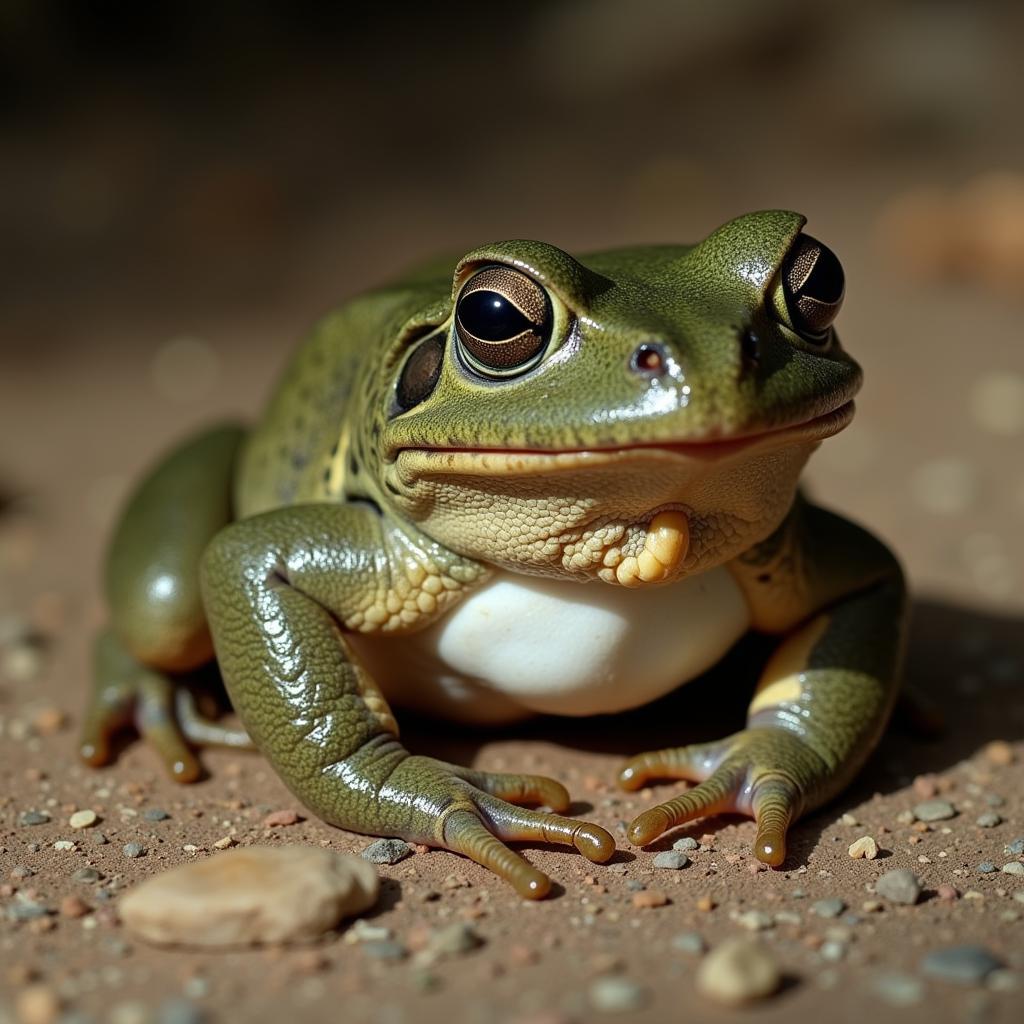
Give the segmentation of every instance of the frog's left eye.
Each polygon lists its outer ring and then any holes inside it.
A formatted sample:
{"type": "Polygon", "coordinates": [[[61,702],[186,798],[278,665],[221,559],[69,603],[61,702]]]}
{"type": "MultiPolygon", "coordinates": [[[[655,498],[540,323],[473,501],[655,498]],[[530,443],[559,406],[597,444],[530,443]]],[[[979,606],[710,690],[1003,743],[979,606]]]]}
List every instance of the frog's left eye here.
{"type": "Polygon", "coordinates": [[[844,298],[845,278],[840,261],[829,248],[809,235],[800,233],[787,255],[781,270],[782,301],[791,327],[808,341],[819,343],[827,341],[829,329],[838,314],[844,298]]]}
{"type": "Polygon", "coordinates": [[[553,318],[550,301],[544,289],[532,278],[510,267],[490,266],[476,273],[463,287],[456,306],[455,328],[461,354],[471,367],[486,376],[501,377],[520,374],[536,365],[543,356],[550,338],[553,318]]]}

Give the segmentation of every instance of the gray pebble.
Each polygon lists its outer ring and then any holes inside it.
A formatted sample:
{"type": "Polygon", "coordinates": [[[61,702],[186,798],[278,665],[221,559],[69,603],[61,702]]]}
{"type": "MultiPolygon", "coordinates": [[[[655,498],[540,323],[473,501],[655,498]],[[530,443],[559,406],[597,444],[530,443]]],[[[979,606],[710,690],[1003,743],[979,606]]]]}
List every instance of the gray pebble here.
{"type": "Polygon", "coordinates": [[[976,870],[980,874],[987,874],[994,873],[997,869],[995,864],[991,862],[986,861],[978,864],[976,870]]]}
{"type": "Polygon", "coordinates": [[[631,892],[636,892],[643,891],[645,888],[644,884],[638,880],[634,879],[628,879],[626,882],[627,889],[631,892]]]}
{"type": "Polygon", "coordinates": [[[690,858],[684,853],[680,851],[672,850],[659,853],[653,858],[653,867],[660,869],[680,870],[686,867],[690,864],[690,858]]]}
{"type": "Polygon", "coordinates": [[[591,985],[588,994],[590,1002],[596,1010],[606,1013],[623,1013],[641,1009],[647,1003],[648,993],[644,987],[626,978],[617,976],[597,978],[591,985]]]}
{"type": "Polygon", "coordinates": [[[957,815],[956,809],[950,802],[939,799],[933,799],[920,802],[914,806],[913,813],[916,819],[923,822],[931,822],[950,819],[957,815]]]}
{"type": "Polygon", "coordinates": [[[24,826],[34,826],[48,823],[51,819],[49,813],[33,810],[21,812],[18,818],[19,825],[24,826]]]}
{"type": "Polygon", "coordinates": [[[101,832],[97,832],[94,837],[94,844],[100,846],[109,844],[109,839],[101,832]]]}
{"type": "Polygon", "coordinates": [[[467,923],[457,922],[450,925],[443,927],[434,933],[429,942],[429,947],[433,952],[441,954],[460,954],[472,951],[483,944],[483,940],[467,923]]]}
{"type": "Polygon", "coordinates": [[[1024,875],[1024,865],[1019,861],[1012,861],[1003,865],[1001,871],[1008,874],[1015,875],[1024,875]]]}
{"type": "Polygon", "coordinates": [[[161,1003],[156,1012],[156,1024],[202,1024],[207,1018],[202,1009],[186,999],[176,998],[161,1003]]]}
{"type": "Polygon", "coordinates": [[[1006,853],[1013,856],[1017,856],[1024,855],[1024,837],[1020,837],[1007,844],[1004,848],[1006,853]]]}
{"type": "Polygon", "coordinates": [[[997,826],[1002,823],[1002,819],[1000,815],[993,811],[981,813],[976,820],[976,824],[982,828],[992,828],[997,826]]]}
{"type": "Polygon", "coordinates": [[[379,864],[395,864],[402,860],[413,852],[410,844],[400,839],[391,838],[377,840],[363,849],[361,856],[372,863],[379,864]]]}
{"type": "Polygon", "coordinates": [[[991,807],[1002,807],[1006,803],[1005,798],[1000,795],[990,793],[985,795],[984,799],[986,804],[991,807]]]}
{"type": "Polygon", "coordinates": [[[910,975],[893,972],[887,972],[874,978],[871,983],[872,990],[885,1002],[895,1007],[906,1007],[920,1002],[924,994],[924,985],[920,980],[910,975]]]}
{"type": "Polygon", "coordinates": [[[962,945],[933,950],[921,961],[921,971],[927,975],[945,980],[968,985],[979,984],[992,972],[1002,967],[1002,962],[995,957],[984,947],[971,945],[962,945]]]}
{"type": "Polygon", "coordinates": [[[15,879],[22,879],[30,877],[36,874],[35,870],[26,865],[15,865],[10,872],[10,876],[15,879]]]}
{"type": "Polygon", "coordinates": [[[96,869],[92,867],[84,867],[75,871],[71,877],[73,881],[81,883],[94,883],[102,879],[103,875],[96,869]]]}
{"type": "Polygon", "coordinates": [[[835,940],[830,940],[823,943],[819,950],[819,954],[822,959],[831,962],[836,962],[842,959],[846,955],[847,947],[845,943],[835,940]]]}
{"type": "Polygon", "coordinates": [[[147,852],[144,846],[135,842],[129,842],[123,846],[122,850],[125,857],[132,859],[140,858],[147,852]]]}
{"type": "Polygon", "coordinates": [[[31,853],[38,853],[42,848],[40,843],[36,842],[30,842],[26,844],[26,849],[31,853]]]}
{"type": "Polygon", "coordinates": [[[47,916],[51,911],[44,905],[28,899],[18,899],[8,904],[5,909],[5,913],[8,919],[15,922],[26,921],[47,916]]]}
{"type": "Polygon", "coordinates": [[[698,932],[692,931],[687,931],[676,934],[671,940],[671,947],[676,950],[682,952],[692,955],[701,955],[706,951],[707,945],[704,939],[698,932]]]}
{"type": "Polygon", "coordinates": [[[916,904],[920,896],[921,890],[921,884],[918,878],[910,869],[901,868],[892,870],[881,876],[875,884],[875,890],[877,894],[895,903],[910,905],[916,904]]]}
{"type": "Polygon", "coordinates": [[[837,897],[820,899],[813,903],[811,908],[814,913],[823,918],[833,918],[837,917],[846,909],[846,905],[845,901],[837,897]]]}
{"type": "Polygon", "coordinates": [[[143,812],[143,817],[146,821],[153,822],[157,822],[169,819],[171,815],[161,808],[149,808],[143,812]]]}
{"type": "Polygon", "coordinates": [[[672,849],[679,851],[691,851],[699,849],[699,842],[693,837],[684,837],[677,840],[673,843],[672,849]]]}
{"type": "Polygon", "coordinates": [[[392,940],[364,942],[360,947],[366,955],[383,961],[396,962],[405,959],[408,954],[406,947],[400,943],[392,940]]]}

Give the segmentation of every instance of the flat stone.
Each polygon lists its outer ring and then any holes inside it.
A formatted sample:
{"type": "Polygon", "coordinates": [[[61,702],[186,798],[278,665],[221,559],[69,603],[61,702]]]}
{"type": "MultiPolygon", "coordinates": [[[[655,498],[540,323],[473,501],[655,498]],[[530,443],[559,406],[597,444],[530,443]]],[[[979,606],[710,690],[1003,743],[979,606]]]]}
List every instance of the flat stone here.
{"type": "Polygon", "coordinates": [[[876,840],[872,837],[867,835],[859,838],[852,843],[848,848],[848,855],[853,859],[875,859],[878,854],[878,848],[876,840]]]}
{"type": "Polygon", "coordinates": [[[1019,856],[1024,855],[1024,837],[1019,837],[1007,844],[1004,849],[1007,854],[1014,856],[1019,856]]]}
{"type": "Polygon", "coordinates": [[[976,871],[980,874],[990,874],[996,872],[997,868],[993,862],[983,861],[977,865],[976,871]]]}
{"type": "Polygon", "coordinates": [[[837,897],[820,899],[812,904],[811,910],[819,916],[825,918],[833,918],[837,917],[846,909],[846,905],[845,901],[837,897]]]}
{"type": "Polygon", "coordinates": [[[871,989],[877,996],[890,1005],[896,1007],[907,1007],[920,1002],[924,995],[925,988],[922,982],[913,976],[896,972],[887,972],[874,978],[871,983],[871,989]]]}
{"type": "Polygon", "coordinates": [[[87,809],[77,811],[70,816],[68,824],[72,829],[81,829],[90,827],[96,823],[98,819],[94,811],[87,809]]]}
{"type": "Polygon", "coordinates": [[[362,850],[361,857],[375,864],[394,864],[411,855],[413,851],[410,844],[400,839],[390,838],[375,841],[362,850]]]}
{"type": "Polygon", "coordinates": [[[457,922],[438,929],[430,938],[428,947],[432,953],[443,955],[460,955],[471,951],[483,945],[483,939],[467,924],[463,922],[457,922]]]}
{"type": "Polygon", "coordinates": [[[976,820],[976,824],[982,828],[991,828],[996,827],[1002,823],[1002,818],[997,812],[991,811],[980,814],[976,820]]]}
{"type": "Polygon", "coordinates": [[[1024,864],[1019,861],[1012,861],[1002,865],[1001,872],[1013,875],[1024,875],[1024,864]]]}
{"type": "Polygon", "coordinates": [[[672,850],[688,852],[696,850],[700,847],[698,841],[692,837],[684,837],[673,842],[672,850]]]}
{"type": "Polygon", "coordinates": [[[81,883],[94,883],[101,880],[104,876],[98,870],[92,867],[84,867],[75,871],[71,877],[73,881],[81,883]]]}
{"type": "Polygon", "coordinates": [[[690,863],[690,858],[684,853],[680,851],[672,850],[662,852],[655,855],[653,859],[653,866],[658,869],[680,870],[687,867],[690,863]]]}
{"type": "Polygon", "coordinates": [[[919,879],[910,869],[900,868],[888,872],[880,877],[875,884],[875,890],[877,894],[892,902],[908,905],[916,904],[921,894],[921,884],[919,879]]]}
{"type": "Polygon", "coordinates": [[[51,820],[49,813],[33,810],[21,812],[18,818],[18,824],[22,826],[33,826],[45,824],[51,820]]]}
{"type": "Polygon", "coordinates": [[[161,808],[147,808],[143,813],[142,818],[148,822],[158,822],[170,819],[170,814],[165,810],[161,808]]]}
{"type": "Polygon", "coordinates": [[[930,976],[960,984],[972,985],[981,983],[992,972],[1005,965],[984,947],[973,945],[961,945],[934,950],[925,956],[921,963],[921,971],[930,976]]]}
{"type": "Polygon", "coordinates": [[[146,854],[146,848],[137,842],[128,842],[122,847],[122,851],[125,857],[132,859],[140,858],[146,854]]]}
{"type": "Polygon", "coordinates": [[[773,956],[763,944],[753,939],[731,938],[725,940],[702,960],[696,976],[696,988],[702,995],[723,1005],[738,1006],[772,995],[781,987],[782,976],[773,956]]]}
{"type": "Polygon", "coordinates": [[[958,814],[955,808],[949,801],[938,799],[924,800],[913,807],[913,815],[917,820],[925,822],[932,822],[951,819],[958,814]]]}
{"type": "Polygon", "coordinates": [[[648,990],[630,979],[619,976],[597,978],[590,986],[588,995],[591,1005],[597,1010],[604,1013],[624,1013],[639,1010],[647,1003],[649,995],[648,990]]]}
{"type": "Polygon", "coordinates": [[[129,930],[152,943],[198,948],[231,947],[308,941],[335,927],[342,918],[363,912],[376,902],[379,883],[375,869],[363,859],[320,848],[301,846],[268,847],[249,846],[175,868],[144,882],[120,900],[120,916],[129,930]]]}
{"type": "Polygon", "coordinates": [[[682,952],[692,955],[701,955],[707,950],[707,945],[704,939],[698,932],[692,931],[687,931],[676,934],[671,940],[671,947],[676,950],[682,952]]]}

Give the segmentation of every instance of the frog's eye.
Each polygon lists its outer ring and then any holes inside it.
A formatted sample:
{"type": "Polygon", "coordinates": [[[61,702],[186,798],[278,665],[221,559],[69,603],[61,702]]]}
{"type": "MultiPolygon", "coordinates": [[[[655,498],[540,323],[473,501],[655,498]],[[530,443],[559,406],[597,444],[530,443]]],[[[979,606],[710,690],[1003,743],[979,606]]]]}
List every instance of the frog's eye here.
{"type": "Polygon", "coordinates": [[[433,391],[440,376],[443,360],[445,340],[443,334],[434,334],[418,345],[407,358],[397,381],[395,399],[398,410],[404,412],[425,400],[433,391]]]}
{"type": "Polygon", "coordinates": [[[829,329],[838,314],[843,301],[845,285],[844,274],[839,260],[829,248],[809,235],[800,233],[787,255],[781,270],[781,282],[782,296],[789,323],[796,332],[809,341],[819,343],[827,341],[829,329]]]}
{"type": "Polygon", "coordinates": [[[552,331],[552,311],[550,301],[544,289],[530,277],[508,267],[491,265],[476,273],[464,286],[457,302],[455,324],[461,354],[470,367],[487,376],[509,376],[524,372],[540,362],[552,331]]]}

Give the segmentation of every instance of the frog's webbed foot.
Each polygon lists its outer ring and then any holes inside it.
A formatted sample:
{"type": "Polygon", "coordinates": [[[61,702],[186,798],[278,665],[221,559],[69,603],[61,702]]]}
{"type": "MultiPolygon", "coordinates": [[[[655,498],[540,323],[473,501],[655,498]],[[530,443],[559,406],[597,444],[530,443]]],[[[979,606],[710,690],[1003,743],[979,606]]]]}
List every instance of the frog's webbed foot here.
{"type": "Polygon", "coordinates": [[[751,728],[718,742],[653,751],[637,755],[622,768],[618,782],[626,790],[637,790],[651,780],[669,778],[685,779],[699,783],[693,788],[638,815],[629,826],[627,834],[633,845],[646,845],[671,828],[698,818],[725,813],[737,813],[754,817],[758,826],[753,850],[757,859],[775,868],[785,860],[787,827],[804,811],[814,790],[831,774],[822,758],[797,736],[777,728],[751,728]]]}
{"type": "Polygon", "coordinates": [[[441,796],[444,804],[433,826],[432,844],[463,854],[509,882],[523,898],[541,899],[550,891],[551,880],[505,844],[509,842],[544,842],[572,845],[589,860],[598,864],[607,861],[616,850],[612,836],[600,826],[546,811],[530,810],[517,804],[539,804],[552,808],[552,812],[564,812],[570,804],[569,794],[560,783],[542,776],[480,772],[412,755],[402,762],[391,778],[389,788],[403,784],[409,790],[441,796]]]}
{"type": "Polygon", "coordinates": [[[110,631],[99,634],[96,646],[96,684],[85,712],[81,734],[80,755],[91,766],[107,765],[113,758],[112,739],[123,728],[134,726],[147,744],[155,750],[172,778],[183,783],[194,782],[202,776],[202,768],[192,748],[192,744],[214,744],[235,747],[252,747],[251,741],[243,731],[227,729],[203,717],[196,708],[192,695],[173,678],[138,663],[122,647],[110,631]]]}

